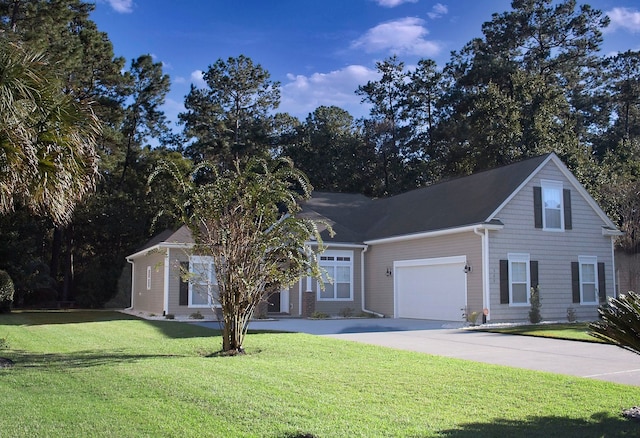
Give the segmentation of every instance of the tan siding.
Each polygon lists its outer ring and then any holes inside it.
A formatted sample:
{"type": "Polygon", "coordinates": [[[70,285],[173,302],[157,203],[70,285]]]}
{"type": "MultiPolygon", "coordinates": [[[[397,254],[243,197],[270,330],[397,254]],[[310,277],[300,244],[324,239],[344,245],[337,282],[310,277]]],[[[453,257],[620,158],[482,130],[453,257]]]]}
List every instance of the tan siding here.
{"type": "Polygon", "coordinates": [[[568,307],[574,308],[579,319],[597,319],[597,306],[572,303],[571,274],[571,261],[578,261],[578,255],[598,256],[598,262],[605,262],[605,270],[607,291],[610,295],[613,290],[613,279],[611,239],[602,235],[603,221],[551,161],[496,215],[504,224],[504,229],[490,233],[490,259],[491,321],[506,321],[527,320],[529,307],[511,307],[506,304],[500,304],[499,289],[499,260],[507,258],[508,253],[529,253],[531,260],[538,260],[542,318],[548,320],[566,320],[568,307]],[[565,188],[571,188],[572,220],[573,229],[562,232],[543,231],[534,227],[533,198],[533,186],[540,186],[541,179],[562,181],[565,188]]]}
{"type": "Polygon", "coordinates": [[[152,252],[152,253],[139,257],[134,260],[134,269],[135,273],[133,281],[133,309],[137,311],[157,314],[161,315],[163,311],[164,283],[164,254],[159,252],[152,252]],[[151,267],[151,289],[147,289],[147,267],[151,267]]]}
{"type": "Polygon", "coordinates": [[[467,263],[473,267],[473,271],[467,275],[467,305],[469,312],[482,310],[483,306],[482,297],[482,270],[481,237],[471,232],[389,243],[371,245],[365,254],[366,260],[366,291],[365,304],[367,309],[390,317],[394,315],[394,301],[393,278],[386,274],[387,269],[393,269],[393,261],[412,260],[456,256],[466,256],[467,263]]]}

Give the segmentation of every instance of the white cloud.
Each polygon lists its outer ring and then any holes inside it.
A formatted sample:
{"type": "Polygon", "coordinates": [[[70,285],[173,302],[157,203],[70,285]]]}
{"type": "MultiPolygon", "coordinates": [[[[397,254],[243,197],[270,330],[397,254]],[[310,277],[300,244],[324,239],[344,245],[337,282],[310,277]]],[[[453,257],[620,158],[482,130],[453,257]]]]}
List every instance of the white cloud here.
{"type": "Polygon", "coordinates": [[[368,30],[366,34],[351,43],[351,48],[362,48],[368,53],[386,52],[399,55],[435,56],[441,51],[441,47],[438,42],[426,40],[424,37],[428,34],[428,30],[423,26],[424,20],[412,17],[407,17],[402,19],[386,22],[378,25],[368,30]]]}
{"type": "Polygon", "coordinates": [[[359,85],[364,85],[369,81],[379,79],[379,72],[360,65],[351,65],[342,69],[324,73],[315,73],[310,76],[287,74],[288,81],[281,88],[281,102],[278,111],[286,112],[303,120],[310,113],[320,106],[337,106],[347,111],[356,118],[367,115],[369,111],[369,106],[361,103],[361,97],[356,95],[355,91],[359,85]]]}
{"type": "Polygon", "coordinates": [[[609,27],[604,30],[608,32],[612,32],[618,29],[624,29],[633,33],[640,32],[640,11],[622,7],[616,7],[611,10],[606,12],[611,21],[609,27]]]}
{"type": "Polygon", "coordinates": [[[203,88],[207,86],[206,82],[204,81],[203,74],[204,74],[202,70],[196,70],[191,73],[190,77],[191,81],[195,86],[199,88],[203,88]]]}
{"type": "Polygon", "coordinates": [[[417,3],[418,0],[375,0],[378,5],[389,8],[392,8],[400,5],[404,3],[417,3]]]}
{"type": "Polygon", "coordinates": [[[448,13],[448,8],[447,6],[440,3],[438,3],[433,6],[432,11],[426,14],[430,17],[428,18],[435,19],[440,18],[448,13]]]}
{"type": "Polygon", "coordinates": [[[107,0],[107,1],[112,8],[117,12],[122,13],[131,13],[133,10],[133,0],[107,0]]]}

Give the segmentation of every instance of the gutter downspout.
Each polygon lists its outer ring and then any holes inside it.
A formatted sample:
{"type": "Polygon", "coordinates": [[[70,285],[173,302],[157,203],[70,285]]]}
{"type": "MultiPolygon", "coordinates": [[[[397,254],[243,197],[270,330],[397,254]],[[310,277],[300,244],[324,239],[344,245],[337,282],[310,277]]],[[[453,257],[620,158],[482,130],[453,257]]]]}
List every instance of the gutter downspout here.
{"type": "Polygon", "coordinates": [[[123,310],[132,310],[134,307],[135,284],[135,265],[132,259],[126,258],[126,260],[130,265],[131,263],[131,303],[130,307],[129,307],[123,310]]]}
{"type": "Polygon", "coordinates": [[[163,315],[166,316],[169,312],[169,289],[170,271],[169,267],[170,261],[170,248],[167,248],[166,251],[164,267],[164,283],[163,292],[164,296],[163,303],[163,315]]]}
{"type": "Polygon", "coordinates": [[[365,253],[369,248],[369,246],[365,244],[364,248],[361,252],[361,268],[360,266],[361,274],[361,309],[363,313],[367,313],[372,314],[378,317],[382,318],[386,317],[384,315],[367,309],[365,307],[365,253]]]}
{"type": "Polygon", "coordinates": [[[612,236],[611,237],[611,248],[612,256],[613,284],[613,294],[612,294],[614,298],[618,298],[619,294],[619,291],[617,290],[616,273],[615,252],[615,241],[616,237],[612,236]]]}
{"type": "Polygon", "coordinates": [[[480,227],[474,227],[473,231],[477,235],[481,237],[482,253],[482,273],[483,295],[483,299],[484,309],[489,310],[486,319],[488,322],[491,316],[490,307],[490,296],[489,273],[489,252],[488,243],[489,237],[487,228],[483,228],[484,233],[480,232],[480,227]]]}

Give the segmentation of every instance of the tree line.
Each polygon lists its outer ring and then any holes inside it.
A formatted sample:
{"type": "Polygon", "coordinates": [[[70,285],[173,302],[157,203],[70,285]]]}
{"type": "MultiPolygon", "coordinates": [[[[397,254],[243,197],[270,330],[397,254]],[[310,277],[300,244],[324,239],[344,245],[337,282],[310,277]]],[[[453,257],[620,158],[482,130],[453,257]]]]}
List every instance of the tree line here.
{"type": "Polygon", "coordinates": [[[158,212],[169,207],[180,191],[174,179],[157,175],[150,186],[147,179],[160,164],[169,162],[187,176],[201,162],[215,163],[222,170],[232,168],[237,160],[290,158],[308,177],[315,190],[362,193],[371,196],[388,196],[554,150],[626,233],[618,245],[631,253],[638,251],[640,151],[640,52],[630,51],[607,57],[601,53],[602,33],[610,21],[602,12],[572,0],[513,0],[511,10],[494,14],[482,27],[482,35],[451,54],[449,61],[440,69],[432,59],[423,59],[409,67],[395,55],[375,64],[380,77],[353,90],[371,109],[369,116],[357,119],[339,107],[320,106],[303,120],[278,111],[280,86],[261,65],[242,55],[213,62],[204,72],[205,87],[191,86],[179,118],[181,132],[172,132],[161,109],[170,86],[170,78],[149,54],[129,61],[115,55],[109,37],[89,18],[94,5],[78,0],[0,0],[0,90],[26,81],[25,91],[46,84],[51,94],[20,94],[20,106],[0,95],[0,269],[8,271],[15,283],[17,305],[39,305],[46,302],[73,301],[84,307],[101,307],[126,289],[125,258],[161,229],[178,225],[158,212]],[[15,154],[18,132],[33,146],[23,158],[15,154]],[[83,125],[67,139],[58,128],[67,121],[74,127],[82,114],[83,125]],[[44,187],[39,198],[26,195],[35,187],[44,187]],[[11,108],[29,113],[12,116],[11,108]]]}

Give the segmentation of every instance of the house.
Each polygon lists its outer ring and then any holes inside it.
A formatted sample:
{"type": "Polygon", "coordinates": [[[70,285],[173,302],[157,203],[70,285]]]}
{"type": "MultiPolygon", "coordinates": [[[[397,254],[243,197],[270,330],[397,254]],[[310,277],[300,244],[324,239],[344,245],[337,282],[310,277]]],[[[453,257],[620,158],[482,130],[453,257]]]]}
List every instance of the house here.
{"type": "MultiPolygon", "coordinates": [[[[552,153],[509,165],[450,180],[384,199],[371,199],[362,195],[314,192],[312,197],[302,205],[302,216],[329,222],[336,234],[333,238],[326,237],[327,250],[320,255],[320,262],[333,280],[322,289],[316,280],[308,278],[272,297],[270,311],[306,316],[316,311],[332,314],[371,313],[387,317],[460,321],[472,315],[479,315],[491,322],[527,320],[530,307],[530,289],[539,288],[543,320],[565,320],[569,311],[579,319],[596,319],[598,305],[616,292],[614,273],[614,241],[621,233],[556,155],[552,153]]],[[[189,314],[198,309],[203,313],[208,312],[209,303],[206,294],[199,294],[207,284],[186,284],[179,279],[179,266],[201,272],[213,270],[207,259],[187,254],[192,241],[186,228],[158,236],[127,259],[133,265],[132,284],[132,309],[160,314],[189,314]]]]}

